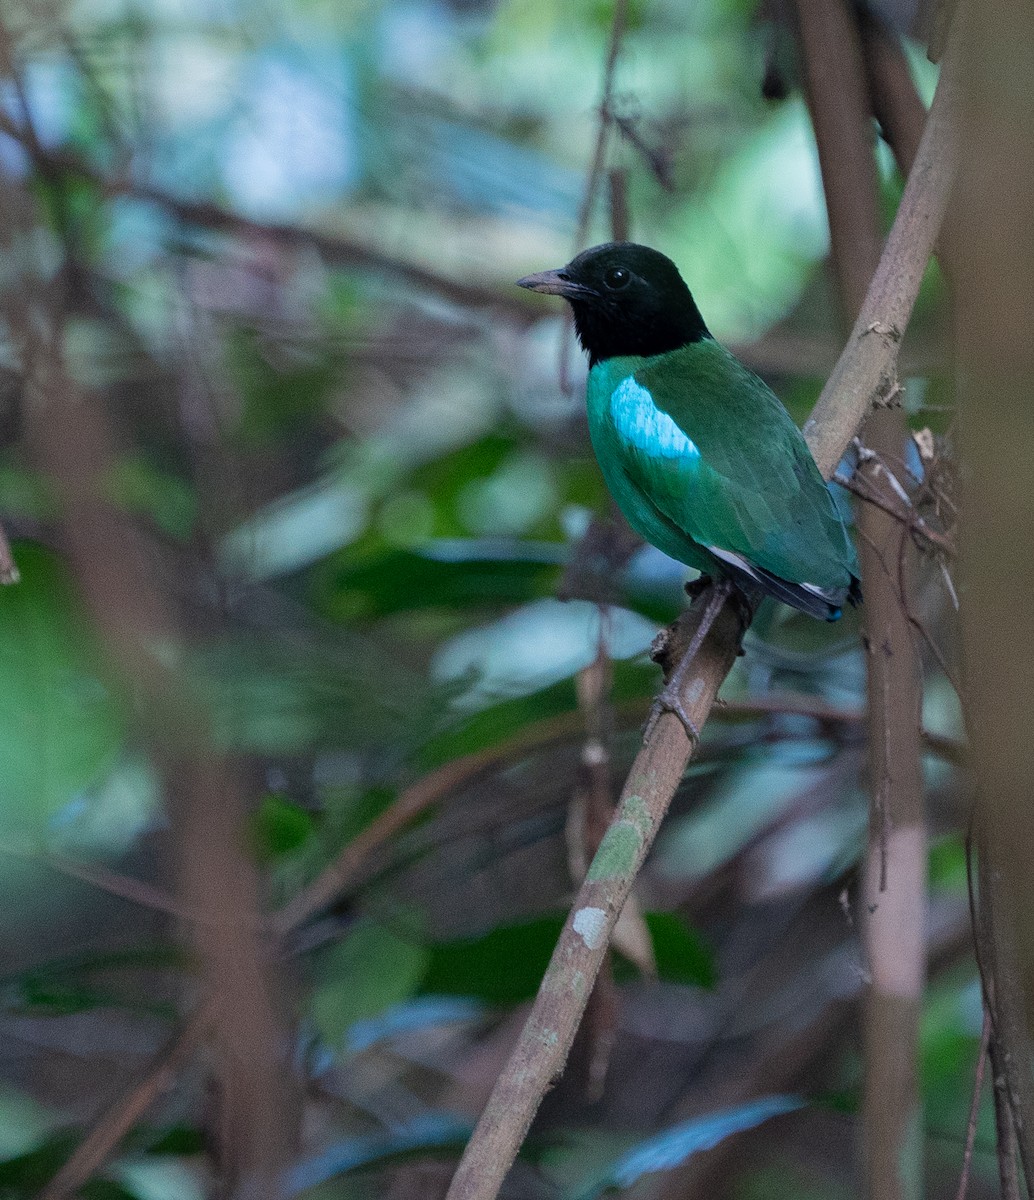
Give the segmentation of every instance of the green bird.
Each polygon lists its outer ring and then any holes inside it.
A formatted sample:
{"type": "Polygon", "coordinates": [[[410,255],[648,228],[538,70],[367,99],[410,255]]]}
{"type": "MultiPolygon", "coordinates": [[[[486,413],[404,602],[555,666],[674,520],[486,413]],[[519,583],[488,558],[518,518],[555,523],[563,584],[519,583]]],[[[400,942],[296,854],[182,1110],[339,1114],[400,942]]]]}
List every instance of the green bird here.
{"type": "MultiPolygon", "coordinates": [[[[715,580],[719,584],[683,661],[687,665],[727,597],[735,588],[755,599],[760,591],[815,617],[836,621],[845,601],[860,601],[857,558],[851,539],[798,427],[770,388],[713,338],[675,264],[656,250],[635,243],[615,242],[587,249],[562,268],[524,277],[518,286],[563,297],[571,304],[577,336],[588,357],[587,409],[591,442],[608,487],[631,526],[654,546],[715,580]]],[[[677,698],[681,667],[660,698],[661,707],[673,710],[696,736],[677,698]]]]}

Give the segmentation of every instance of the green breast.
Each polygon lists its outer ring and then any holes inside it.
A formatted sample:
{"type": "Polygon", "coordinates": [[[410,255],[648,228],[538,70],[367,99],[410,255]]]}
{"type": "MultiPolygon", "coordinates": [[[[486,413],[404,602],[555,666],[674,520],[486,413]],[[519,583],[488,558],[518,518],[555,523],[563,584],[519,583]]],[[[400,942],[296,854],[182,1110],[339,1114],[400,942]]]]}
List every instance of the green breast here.
{"type": "Polygon", "coordinates": [[[699,450],[667,413],[657,407],[649,391],[634,379],[635,373],[651,361],[635,357],[619,357],[598,364],[590,371],[587,388],[587,407],[590,438],[607,486],[628,522],[645,539],[675,559],[705,572],[714,568],[714,559],[660,510],[642,481],[653,479],[658,490],[668,493],[674,490],[684,504],[693,504],[699,450]]]}

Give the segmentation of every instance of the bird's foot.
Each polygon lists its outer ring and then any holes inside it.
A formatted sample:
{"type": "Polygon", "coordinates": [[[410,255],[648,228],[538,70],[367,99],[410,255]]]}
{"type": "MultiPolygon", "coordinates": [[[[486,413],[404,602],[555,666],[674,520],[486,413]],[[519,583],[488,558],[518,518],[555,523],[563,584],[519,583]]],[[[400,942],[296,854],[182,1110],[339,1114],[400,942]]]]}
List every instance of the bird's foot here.
{"type": "Polygon", "coordinates": [[[694,601],[712,586],[713,582],[713,577],[706,574],[701,574],[697,579],[689,581],[684,584],[684,590],[691,601],[694,601]]]}
{"type": "Polygon", "coordinates": [[[673,678],[656,697],[644,728],[643,736],[644,742],[649,740],[663,712],[670,712],[678,718],[691,742],[696,746],[700,740],[700,732],[686,710],[681,698],[680,680],[673,678]]]}
{"type": "MultiPolygon", "coordinates": [[[[654,702],[644,730],[644,740],[649,739],[662,713],[667,711],[677,716],[694,746],[699,743],[699,730],[689,714],[682,699],[683,686],[690,672],[697,653],[727,599],[735,590],[732,584],[724,580],[716,582],[708,579],[707,594],[699,620],[688,645],[669,676],[663,689],[654,702]]],[[[663,663],[668,654],[670,642],[668,631],[664,631],[664,636],[656,638],[652,650],[654,659],[663,663]]]]}
{"type": "Polygon", "coordinates": [[[758,601],[756,596],[753,600],[738,587],[733,587],[730,592],[729,598],[740,624],[739,637],[739,645],[741,653],[743,637],[753,620],[758,601]]]}

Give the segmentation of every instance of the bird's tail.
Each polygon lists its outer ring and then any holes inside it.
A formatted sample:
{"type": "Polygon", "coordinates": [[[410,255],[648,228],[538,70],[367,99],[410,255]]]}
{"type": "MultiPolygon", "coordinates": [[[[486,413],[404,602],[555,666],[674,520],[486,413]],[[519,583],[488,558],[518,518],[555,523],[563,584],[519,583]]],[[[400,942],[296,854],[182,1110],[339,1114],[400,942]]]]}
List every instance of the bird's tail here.
{"type": "Polygon", "coordinates": [[[726,572],[737,582],[749,581],[760,586],[765,593],[782,602],[815,618],[833,621],[840,619],[845,601],[855,605],[861,602],[860,581],[851,574],[849,586],[831,589],[808,583],[798,583],[786,580],[753,563],[736,553],[709,546],[707,548],[721,563],[726,572]]]}

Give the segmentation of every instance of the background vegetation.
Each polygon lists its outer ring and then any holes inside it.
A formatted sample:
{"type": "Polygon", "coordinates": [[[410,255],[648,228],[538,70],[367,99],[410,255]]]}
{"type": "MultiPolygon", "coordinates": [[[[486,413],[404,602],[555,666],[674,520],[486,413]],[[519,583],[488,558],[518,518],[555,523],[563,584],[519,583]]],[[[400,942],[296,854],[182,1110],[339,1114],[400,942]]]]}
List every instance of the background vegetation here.
{"type": "MultiPolygon", "coordinates": [[[[684,569],[637,541],[612,513],[585,436],[581,361],[558,309],[511,284],[613,234],[653,244],[677,260],[713,331],[767,379],[802,423],[832,370],[857,303],[833,246],[811,119],[825,101],[800,83],[807,5],[516,0],[41,2],[5,5],[0,32],[1,289],[0,508],[20,580],[0,590],[0,948],[0,1197],[439,1197],[515,1039],[634,753],[660,674],[647,656],[653,635],[682,610],[684,569]]],[[[915,1030],[922,1119],[887,1191],[859,1156],[865,1070],[860,1009],[873,964],[859,940],[861,866],[869,837],[865,649],[856,612],[828,627],[773,605],[761,609],[621,921],[564,1074],[548,1096],[502,1195],[586,1200],[611,1188],[639,1196],[846,1198],[868,1178],[872,1195],[955,1195],[968,1130],[974,1139],[970,1197],[998,1194],[993,1089],[968,1116],[985,1019],[970,930],[955,585],[954,388],[943,272],[931,267],[898,362],[906,422],[882,446],[883,491],[908,568],[906,635],[921,667],[928,916],[914,913],[930,972],[915,1030]]],[[[925,52],[937,16],[887,2],[859,23],[867,53],[890,54],[913,121],[876,145],[879,235],[887,231],[938,74],[925,52]]]]}

